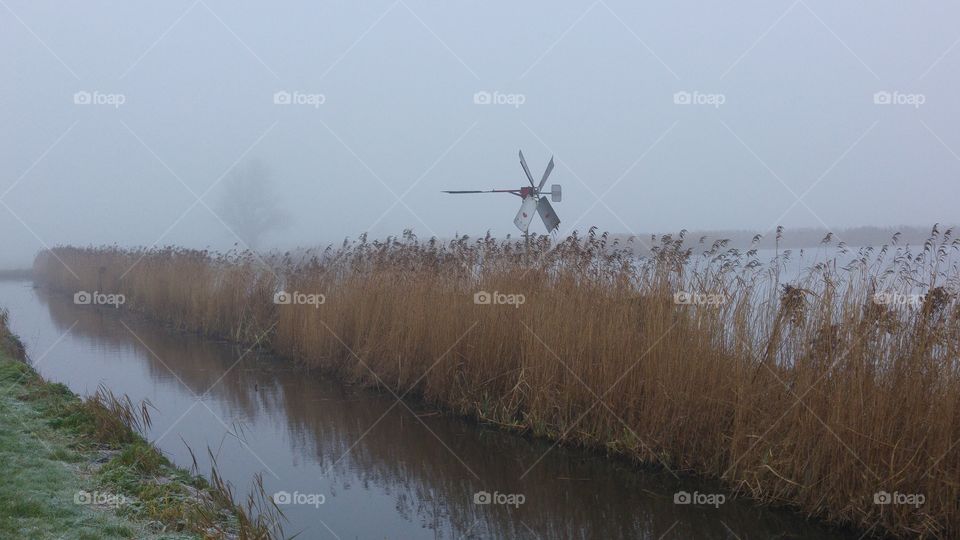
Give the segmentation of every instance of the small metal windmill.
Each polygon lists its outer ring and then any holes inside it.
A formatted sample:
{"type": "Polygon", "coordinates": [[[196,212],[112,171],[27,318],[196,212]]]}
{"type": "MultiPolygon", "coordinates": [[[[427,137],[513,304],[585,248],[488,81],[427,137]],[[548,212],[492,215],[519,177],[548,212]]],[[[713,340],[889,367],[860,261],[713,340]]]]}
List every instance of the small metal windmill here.
{"type": "Polygon", "coordinates": [[[549,194],[552,202],[560,202],[562,194],[560,185],[553,184],[549,192],[544,192],[543,188],[554,167],[554,161],[552,156],[539,183],[536,185],[521,150],[518,155],[522,168],[531,186],[516,189],[467,190],[449,191],[443,192],[452,194],[507,193],[522,197],[522,204],[514,220],[515,226],[523,232],[526,239],[535,211],[540,217],[548,232],[556,231],[560,225],[560,220],[545,195],[549,194]]]}

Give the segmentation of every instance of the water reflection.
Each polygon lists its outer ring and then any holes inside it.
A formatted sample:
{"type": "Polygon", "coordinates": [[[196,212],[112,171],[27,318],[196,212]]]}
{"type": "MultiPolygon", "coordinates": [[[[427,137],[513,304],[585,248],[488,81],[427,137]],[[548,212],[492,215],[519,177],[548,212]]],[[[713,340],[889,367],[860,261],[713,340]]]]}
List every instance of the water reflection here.
{"type": "Polygon", "coordinates": [[[267,490],[324,494],[323,505],[283,506],[291,522],[287,532],[303,531],[302,538],[487,538],[765,538],[769,537],[842,538],[844,534],[813,525],[790,513],[760,508],[744,501],[729,500],[720,507],[674,505],[674,491],[719,492],[716,486],[687,479],[680,482],[665,472],[643,471],[629,464],[563,448],[478,426],[408,403],[397,404],[391,396],[345,385],[278,359],[222,343],[178,333],[115,310],[75,306],[66,299],[16,283],[0,282],[0,304],[11,308],[14,330],[24,336],[38,369],[50,379],[63,382],[80,392],[90,392],[101,382],[136,399],[148,398],[159,408],[150,436],[177,464],[190,465],[185,442],[196,450],[211,446],[226,477],[243,489],[255,472],[263,471],[267,490]],[[476,492],[522,494],[526,501],[518,507],[473,503],[476,492]]]}

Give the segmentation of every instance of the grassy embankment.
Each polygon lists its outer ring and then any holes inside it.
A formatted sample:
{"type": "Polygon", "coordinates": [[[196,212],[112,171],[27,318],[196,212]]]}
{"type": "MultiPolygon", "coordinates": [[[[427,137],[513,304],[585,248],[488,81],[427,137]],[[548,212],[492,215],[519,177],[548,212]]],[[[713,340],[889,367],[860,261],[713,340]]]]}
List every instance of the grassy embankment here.
{"type": "Polygon", "coordinates": [[[213,470],[213,483],[175,467],[139,434],[151,422],[147,403],[135,408],[128,398],[118,398],[104,388],[86,400],[79,399],[65,385],[46,382],[28,365],[22,343],[7,330],[7,312],[0,312],[0,479],[0,538],[76,538],[80,539],[139,538],[272,538],[271,519],[279,518],[275,513],[251,520],[263,499],[251,498],[246,509],[234,503],[229,488],[213,470]]]}
{"type": "Polygon", "coordinates": [[[656,239],[650,257],[638,261],[602,236],[574,237],[554,246],[542,237],[534,240],[528,266],[521,246],[491,239],[418,242],[414,237],[348,244],[301,262],[275,257],[267,265],[251,253],[216,254],[180,249],[58,248],[38,255],[33,272],[40,283],[70,294],[79,290],[125,294],[125,306],[184,329],[246,342],[261,341],[277,352],[357,381],[413,395],[456,412],[567,443],[599,447],[645,462],[722,479],[736,492],[770,504],[794,506],[809,515],[871,531],[924,536],[960,537],[960,304],[960,276],[954,255],[960,242],[935,228],[930,239],[918,249],[891,245],[876,249],[823,248],[824,260],[788,283],[782,277],[792,253],[780,249],[773,261],[758,261],[757,252],[729,250],[719,241],[695,259],[679,237],[656,239]],[[523,295],[524,304],[475,304],[474,294],[481,291],[523,295]],[[325,294],[323,304],[274,303],[275,292],[325,294]],[[923,496],[923,504],[875,504],[875,495],[885,493],[923,496]]]}

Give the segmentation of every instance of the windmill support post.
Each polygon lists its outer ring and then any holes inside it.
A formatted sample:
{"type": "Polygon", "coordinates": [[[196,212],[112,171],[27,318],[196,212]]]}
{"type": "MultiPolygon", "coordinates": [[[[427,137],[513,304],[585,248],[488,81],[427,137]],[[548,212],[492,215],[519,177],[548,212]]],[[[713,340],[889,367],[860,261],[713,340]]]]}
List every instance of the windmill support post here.
{"type": "Polygon", "coordinates": [[[524,265],[529,267],[529,252],[530,248],[529,233],[529,228],[524,230],[525,249],[524,252],[524,265]]]}

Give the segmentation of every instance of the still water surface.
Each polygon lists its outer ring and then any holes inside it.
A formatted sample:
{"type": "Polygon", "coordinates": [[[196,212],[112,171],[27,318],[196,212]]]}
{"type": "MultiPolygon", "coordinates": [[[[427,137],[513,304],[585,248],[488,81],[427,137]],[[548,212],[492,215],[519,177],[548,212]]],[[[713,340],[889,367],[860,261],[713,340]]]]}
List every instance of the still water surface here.
{"type": "Polygon", "coordinates": [[[285,361],[193,335],[179,334],[116,309],[74,305],[69,297],[53,295],[26,282],[0,282],[0,306],[10,310],[13,330],[23,338],[34,366],[47,379],[63,383],[79,394],[89,395],[101,384],[136,401],[149,399],[156,408],[148,437],[177,464],[188,468],[192,461],[187,445],[195,451],[203,473],[209,470],[206,447],[214,453],[223,476],[242,494],[251,488],[252,475],[261,472],[268,493],[285,491],[307,503],[281,506],[289,519],[286,534],[301,533],[300,538],[382,539],[447,538],[695,538],[718,539],[788,538],[849,538],[845,533],[815,525],[790,512],[758,507],[746,500],[728,500],[720,507],[674,504],[675,492],[723,493],[717,486],[688,478],[677,479],[667,472],[652,471],[576,449],[553,448],[548,441],[535,441],[446,416],[408,402],[398,403],[392,396],[345,385],[285,361]],[[523,495],[523,505],[474,504],[476,492],[523,495]]]}

